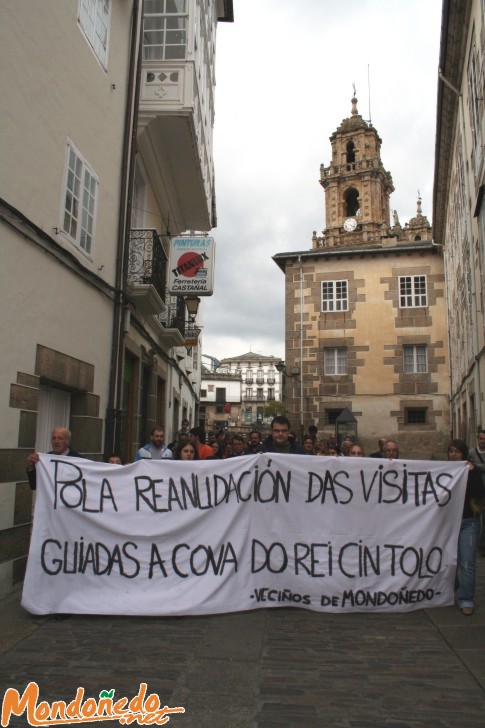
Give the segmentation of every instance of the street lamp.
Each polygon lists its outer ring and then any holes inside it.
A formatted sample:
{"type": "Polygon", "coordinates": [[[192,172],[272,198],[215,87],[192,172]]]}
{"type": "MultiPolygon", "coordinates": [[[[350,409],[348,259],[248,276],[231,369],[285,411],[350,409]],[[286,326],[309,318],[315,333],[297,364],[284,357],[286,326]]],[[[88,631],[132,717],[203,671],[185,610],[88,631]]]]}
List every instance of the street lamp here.
{"type": "Polygon", "coordinates": [[[336,419],[336,430],[337,444],[340,446],[345,437],[350,436],[355,443],[357,436],[357,420],[348,408],[344,408],[336,419]]]}
{"type": "Polygon", "coordinates": [[[200,302],[200,298],[195,296],[189,296],[185,298],[185,304],[189,315],[191,320],[195,320],[200,302]]]}
{"type": "Polygon", "coordinates": [[[185,345],[187,349],[197,346],[198,339],[201,329],[195,325],[195,322],[200,302],[200,298],[195,296],[185,297],[185,303],[189,317],[189,321],[185,328],[185,345]]]}
{"type": "Polygon", "coordinates": [[[292,367],[289,372],[286,367],[285,362],[280,360],[275,366],[276,370],[286,376],[297,377],[300,373],[300,367],[292,367]]]}

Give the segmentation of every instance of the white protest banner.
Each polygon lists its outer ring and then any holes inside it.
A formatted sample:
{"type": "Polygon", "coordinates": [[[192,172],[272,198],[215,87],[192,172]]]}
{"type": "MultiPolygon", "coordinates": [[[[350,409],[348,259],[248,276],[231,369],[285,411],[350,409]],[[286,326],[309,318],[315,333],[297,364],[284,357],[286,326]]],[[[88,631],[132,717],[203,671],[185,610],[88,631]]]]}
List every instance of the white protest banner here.
{"type": "Polygon", "coordinates": [[[467,462],[410,461],[265,454],[220,460],[187,462],[145,460],[123,467],[74,458],[42,454],[37,465],[37,493],[32,538],[21,605],[33,614],[72,613],[142,615],[191,615],[230,612],[266,607],[297,606],[319,611],[404,611],[452,604],[458,537],[468,470],[467,462]]]}

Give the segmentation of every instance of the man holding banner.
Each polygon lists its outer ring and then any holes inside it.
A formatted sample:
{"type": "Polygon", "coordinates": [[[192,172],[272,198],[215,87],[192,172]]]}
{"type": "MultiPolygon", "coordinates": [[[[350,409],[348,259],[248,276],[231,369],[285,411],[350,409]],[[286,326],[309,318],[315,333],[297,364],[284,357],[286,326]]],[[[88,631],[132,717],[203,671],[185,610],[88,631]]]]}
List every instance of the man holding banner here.
{"type": "MultiPolygon", "coordinates": [[[[79,453],[75,452],[70,446],[71,438],[71,432],[65,427],[56,427],[52,430],[51,437],[51,443],[52,449],[49,453],[59,455],[63,455],[71,457],[82,457],[79,453]]],[[[27,457],[27,466],[26,471],[29,485],[32,490],[36,490],[36,465],[39,460],[39,453],[35,452],[27,457]]]]}

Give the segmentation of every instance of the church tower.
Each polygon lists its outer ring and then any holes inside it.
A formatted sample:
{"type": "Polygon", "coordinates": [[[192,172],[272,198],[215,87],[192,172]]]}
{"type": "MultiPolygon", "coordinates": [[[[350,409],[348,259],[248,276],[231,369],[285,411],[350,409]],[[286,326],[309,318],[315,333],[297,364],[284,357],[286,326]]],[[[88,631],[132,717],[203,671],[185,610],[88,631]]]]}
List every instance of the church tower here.
{"type": "Polygon", "coordinates": [[[321,437],[325,439],[335,434],[341,413],[351,414],[355,433],[367,453],[376,449],[378,437],[391,437],[399,442],[402,456],[408,458],[445,458],[450,427],[448,394],[449,388],[448,343],[443,259],[441,248],[433,243],[431,226],[422,211],[419,192],[415,217],[401,224],[396,210],[390,210],[390,197],[394,189],[391,174],[384,168],[381,158],[381,140],[375,128],[358,113],[355,91],[350,114],[331,136],[331,164],[320,167],[320,182],[325,192],[326,218],[322,238],[313,233],[311,249],[276,254],[273,259],[285,274],[285,369],[290,373],[285,379],[285,407],[292,426],[302,434],[311,423],[317,425],[321,437]]]}
{"type": "Polygon", "coordinates": [[[370,122],[366,122],[358,112],[356,94],[353,94],[351,116],[343,121],[330,138],[332,149],[332,162],[326,167],[322,164],[320,168],[320,183],[325,191],[326,223],[322,238],[313,237],[313,247],[329,247],[364,244],[380,244],[383,238],[388,237],[390,222],[390,207],[389,198],[394,189],[391,174],[385,170],[381,160],[380,152],[382,140],[370,122]]]}

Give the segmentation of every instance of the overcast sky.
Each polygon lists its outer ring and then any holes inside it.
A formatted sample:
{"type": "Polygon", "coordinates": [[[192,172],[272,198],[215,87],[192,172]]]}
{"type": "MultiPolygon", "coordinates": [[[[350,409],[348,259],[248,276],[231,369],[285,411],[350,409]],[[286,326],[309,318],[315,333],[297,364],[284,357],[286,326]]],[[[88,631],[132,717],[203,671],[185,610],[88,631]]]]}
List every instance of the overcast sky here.
{"type": "Polygon", "coordinates": [[[236,356],[248,351],[284,357],[284,275],[271,258],[277,252],[310,250],[313,229],[320,235],[325,225],[324,191],[319,183],[321,162],[327,167],[331,159],[330,135],[351,112],[351,99],[355,82],[359,113],[373,124],[382,139],[381,157],[395,184],[390,207],[397,210],[402,225],[416,214],[417,191],[421,192],[423,212],[432,223],[432,196],[441,0],[245,0],[234,0],[234,24],[219,23],[217,45],[214,150],[218,226],[212,232],[216,241],[215,294],[203,302],[202,351],[219,359],[236,356]]]}

